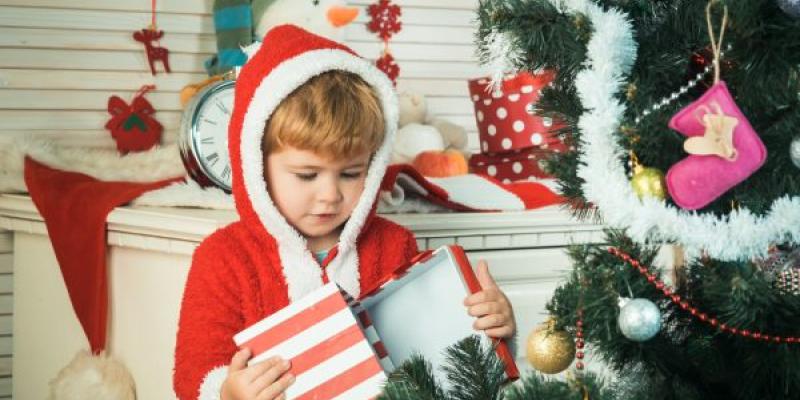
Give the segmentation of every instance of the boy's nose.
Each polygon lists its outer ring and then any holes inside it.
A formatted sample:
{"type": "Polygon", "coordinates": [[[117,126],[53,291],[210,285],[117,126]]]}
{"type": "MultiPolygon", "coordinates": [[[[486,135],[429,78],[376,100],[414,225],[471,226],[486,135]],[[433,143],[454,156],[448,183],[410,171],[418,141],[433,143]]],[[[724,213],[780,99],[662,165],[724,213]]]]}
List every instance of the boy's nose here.
{"type": "Polygon", "coordinates": [[[328,203],[336,203],[342,200],[343,196],[338,184],[338,182],[326,182],[320,190],[318,194],[318,198],[322,201],[328,203]]]}

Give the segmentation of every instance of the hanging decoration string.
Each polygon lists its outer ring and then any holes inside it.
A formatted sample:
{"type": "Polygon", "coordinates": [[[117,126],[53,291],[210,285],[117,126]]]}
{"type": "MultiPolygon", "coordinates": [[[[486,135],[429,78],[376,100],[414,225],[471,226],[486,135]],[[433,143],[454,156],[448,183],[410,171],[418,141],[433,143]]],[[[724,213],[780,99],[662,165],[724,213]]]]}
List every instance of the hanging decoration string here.
{"type": "Polygon", "coordinates": [[[737,335],[750,340],[768,342],[778,344],[800,344],[800,337],[796,336],[789,336],[771,335],[758,331],[732,327],[725,323],[693,306],[679,295],[675,293],[660,280],[657,276],[635,259],[618,248],[610,247],[607,251],[611,254],[619,258],[641,273],[657,289],[662,292],[665,297],[683,310],[689,312],[692,317],[722,332],[733,335],[737,335]]]}
{"type": "Polygon", "coordinates": [[[149,28],[152,30],[157,30],[156,15],[156,0],[152,0],[151,3],[151,23],[149,28]]]}
{"type": "MultiPolygon", "coordinates": [[[[724,53],[722,50],[722,44],[728,20],[728,10],[726,5],[723,9],[723,18],[720,30],[719,40],[718,42],[713,34],[713,26],[711,20],[711,6],[719,0],[712,0],[707,4],[706,11],[707,26],[711,41],[713,61],[708,65],[686,84],[680,87],[678,90],[663,98],[643,111],[641,115],[637,116],[634,121],[634,125],[638,125],[644,118],[677,100],[681,96],[685,94],[703,80],[707,74],[714,70],[714,83],[718,82],[720,78],[720,60],[724,53]]],[[[729,44],[728,49],[731,49],[729,44]]]]}
{"type": "Polygon", "coordinates": [[[713,55],[713,59],[712,64],[714,68],[714,84],[718,83],[720,79],[720,64],[721,50],[728,19],[728,10],[727,6],[723,5],[723,18],[720,27],[719,40],[715,37],[713,28],[711,12],[712,6],[719,1],[717,0],[710,0],[706,7],[706,14],[707,26],[712,49],[713,55]]]}
{"type": "Polygon", "coordinates": [[[146,84],[141,86],[139,90],[134,94],[133,98],[135,99],[144,95],[148,92],[157,88],[154,84],[146,84]]]}

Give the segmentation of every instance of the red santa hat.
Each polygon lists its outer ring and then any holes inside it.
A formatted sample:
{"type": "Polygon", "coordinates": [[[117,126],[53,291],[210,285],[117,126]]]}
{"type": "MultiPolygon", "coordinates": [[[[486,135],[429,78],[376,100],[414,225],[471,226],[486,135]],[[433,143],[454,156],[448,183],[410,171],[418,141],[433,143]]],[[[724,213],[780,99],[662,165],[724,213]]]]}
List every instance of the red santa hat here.
{"type": "Polygon", "coordinates": [[[358,56],[355,52],[343,45],[313,34],[294,25],[283,25],[274,28],[266,34],[260,47],[248,49],[249,61],[243,66],[237,79],[233,112],[229,128],[229,147],[233,176],[233,192],[239,213],[243,221],[258,232],[267,233],[276,239],[290,300],[294,301],[322,285],[324,272],[330,281],[334,281],[356,298],[360,295],[359,264],[356,241],[372,213],[382,179],[389,161],[398,121],[397,99],[392,82],[369,61],[358,56]],[[368,169],[363,193],[341,233],[339,242],[323,272],[307,247],[306,239],[284,219],[269,196],[263,172],[262,143],[266,122],[282,101],[300,86],[315,76],[331,70],[348,71],[359,76],[372,87],[380,100],[385,120],[385,136],[368,169]]]}

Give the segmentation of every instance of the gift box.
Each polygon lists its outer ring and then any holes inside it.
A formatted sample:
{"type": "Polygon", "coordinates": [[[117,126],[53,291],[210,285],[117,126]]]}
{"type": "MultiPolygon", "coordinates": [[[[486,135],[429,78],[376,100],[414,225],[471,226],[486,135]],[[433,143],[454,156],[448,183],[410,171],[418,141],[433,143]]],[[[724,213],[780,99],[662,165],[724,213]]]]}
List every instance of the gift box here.
{"type": "Polygon", "coordinates": [[[470,95],[473,101],[481,148],[482,153],[506,153],[512,150],[529,148],[555,144],[559,139],[552,133],[564,125],[548,117],[534,116],[533,109],[543,88],[552,82],[555,75],[551,70],[536,74],[523,72],[503,80],[502,85],[494,90],[489,88],[490,78],[477,78],[469,81],[470,95]]]}
{"type": "Polygon", "coordinates": [[[550,179],[554,177],[545,172],[544,163],[546,159],[550,156],[552,152],[562,152],[566,150],[566,146],[558,142],[553,148],[545,149],[534,149],[516,150],[510,153],[497,155],[483,154],[476,154],[472,155],[469,161],[469,166],[472,173],[487,175],[504,183],[526,180],[550,179]]]}
{"type": "MultiPolygon", "coordinates": [[[[291,360],[291,371],[297,379],[286,391],[286,399],[373,399],[379,394],[388,374],[414,354],[420,354],[432,363],[438,379],[444,382],[446,378],[440,367],[444,362],[444,350],[464,338],[477,333],[471,328],[475,318],[468,315],[462,299],[482,289],[462,249],[456,245],[423,253],[377,288],[368,289],[360,302],[354,300],[331,282],[234,336],[237,346],[250,348],[254,356],[248,363],[257,363],[275,355],[291,360]]],[[[519,373],[507,344],[503,340],[495,341],[483,335],[484,339],[492,344],[506,366],[506,376],[510,379],[518,379],[519,373]]]]}
{"type": "Polygon", "coordinates": [[[415,354],[420,354],[431,363],[438,382],[446,382],[446,375],[441,366],[445,364],[446,349],[464,338],[477,334],[489,345],[493,346],[499,358],[504,362],[506,379],[513,380],[519,378],[519,372],[506,340],[489,339],[484,333],[473,330],[474,317],[469,316],[463,303],[464,298],[482,289],[463,249],[459,246],[451,245],[422,253],[404,273],[388,281],[379,288],[367,292],[361,303],[368,313],[393,365],[398,366],[415,354]]]}
{"type": "Polygon", "coordinates": [[[330,283],[235,335],[234,340],[239,348],[248,347],[254,355],[249,364],[258,363],[276,355],[292,361],[290,372],[297,378],[285,393],[287,399],[326,399],[341,398],[357,400],[373,399],[381,393],[381,388],[386,379],[385,370],[391,370],[392,366],[376,335],[373,327],[362,324],[361,320],[369,322],[368,317],[357,315],[364,311],[334,283],[330,283]]]}

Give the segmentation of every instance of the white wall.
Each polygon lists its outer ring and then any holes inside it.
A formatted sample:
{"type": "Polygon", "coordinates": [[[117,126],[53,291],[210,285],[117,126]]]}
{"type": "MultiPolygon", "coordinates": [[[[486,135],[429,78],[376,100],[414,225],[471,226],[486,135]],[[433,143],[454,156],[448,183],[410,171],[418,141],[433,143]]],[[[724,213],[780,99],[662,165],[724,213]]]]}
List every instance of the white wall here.
{"type": "MultiPolygon", "coordinates": [[[[131,38],[132,32],[143,28],[150,23],[150,0],[132,0],[0,0],[0,141],[31,134],[44,136],[73,145],[113,147],[114,143],[104,125],[109,118],[106,108],[109,96],[115,93],[128,101],[142,84],[156,83],[158,90],[146,96],[157,110],[156,117],[165,126],[164,141],[174,142],[181,115],[178,93],[184,85],[204,79],[203,61],[214,52],[213,23],[210,14],[212,0],[157,0],[159,28],[166,32],[162,45],[170,50],[170,61],[173,73],[151,77],[142,45],[131,38]]],[[[428,96],[431,112],[465,126],[472,134],[470,144],[476,143],[474,118],[465,80],[480,73],[473,51],[474,19],[477,0],[398,0],[403,9],[403,30],[391,40],[391,48],[401,68],[398,90],[414,90],[428,96]]],[[[375,35],[365,30],[366,12],[362,11],[357,22],[346,28],[345,41],[365,57],[376,58],[382,46],[375,35]]],[[[350,0],[351,4],[364,8],[373,0],[350,0]]]]}

